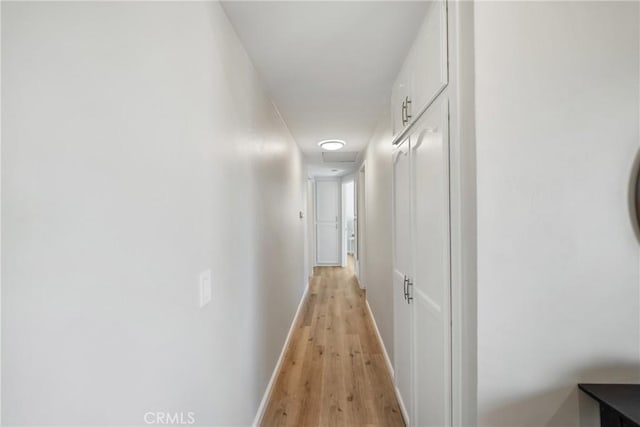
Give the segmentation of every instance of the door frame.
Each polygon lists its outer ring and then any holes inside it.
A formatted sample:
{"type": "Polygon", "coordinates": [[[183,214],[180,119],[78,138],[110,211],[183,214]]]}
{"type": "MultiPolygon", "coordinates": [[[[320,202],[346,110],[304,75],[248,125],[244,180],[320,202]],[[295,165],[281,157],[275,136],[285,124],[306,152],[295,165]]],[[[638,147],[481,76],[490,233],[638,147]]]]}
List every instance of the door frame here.
{"type": "Polygon", "coordinates": [[[306,272],[308,280],[310,280],[314,274],[314,268],[316,264],[316,254],[315,231],[315,211],[314,207],[315,205],[315,180],[311,177],[307,177],[305,183],[306,187],[305,212],[306,217],[305,220],[305,234],[307,238],[307,261],[306,259],[307,268],[306,272]]]}
{"type": "Polygon", "coordinates": [[[474,7],[473,2],[463,2],[447,1],[448,14],[449,84],[445,90],[449,95],[450,205],[451,295],[452,383],[452,426],[477,425],[477,228],[475,133],[474,66],[474,7]]]}

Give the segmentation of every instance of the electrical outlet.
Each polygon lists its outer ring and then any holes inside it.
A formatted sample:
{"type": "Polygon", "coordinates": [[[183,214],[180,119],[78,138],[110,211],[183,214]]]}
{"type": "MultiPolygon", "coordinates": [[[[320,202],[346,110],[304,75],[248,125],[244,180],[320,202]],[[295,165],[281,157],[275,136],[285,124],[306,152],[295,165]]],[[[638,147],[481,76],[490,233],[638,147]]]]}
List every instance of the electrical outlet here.
{"type": "Polygon", "coordinates": [[[206,305],[210,302],[212,297],[211,270],[206,270],[201,272],[199,278],[199,303],[200,309],[206,305]]]}

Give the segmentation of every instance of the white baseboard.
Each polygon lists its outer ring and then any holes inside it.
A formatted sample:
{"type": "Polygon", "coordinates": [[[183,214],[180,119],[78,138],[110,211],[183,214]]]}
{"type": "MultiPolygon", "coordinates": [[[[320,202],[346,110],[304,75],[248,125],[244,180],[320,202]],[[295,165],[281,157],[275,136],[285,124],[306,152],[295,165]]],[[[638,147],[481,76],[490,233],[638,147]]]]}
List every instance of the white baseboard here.
{"type": "Polygon", "coordinates": [[[370,317],[372,319],[376,335],[380,343],[382,348],[385,361],[388,368],[395,383],[395,378],[394,369],[389,357],[385,344],[382,338],[376,322],[375,318],[368,302],[368,300],[365,300],[367,309],[370,317]]]}
{"type": "Polygon", "coordinates": [[[357,271],[354,275],[358,284],[358,285],[361,290],[366,290],[366,287],[365,287],[357,273],[357,271]]]}
{"type": "Polygon", "coordinates": [[[368,302],[366,299],[366,306],[370,316],[373,322],[374,328],[378,339],[381,344],[383,351],[384,358],[388,369],[391,374],[392,379],[395,393],[399,404],[400,409],[406,425],[408,426],[410,419],[403,400],[398,388],[396,387],[395,382],[395,374],[393,366],[391,362],[384,342],[379,331],[375,318],[368,302]]]}
{"type": "Polygon", "coordinates": [[[403,418],[406,426],[409,427],[410,425],[410,419],[403,400],[399,390],[394,383],[394,388],[401,412],[403,418]]]}
{"type": "Polygon", "coordinates": [[[309,289],[309,285],[307,284],[295,314],[279,357],[274,368],[273,372],[255,416],[252,426],[257,427],[260,425],[273,387],[274,386],[288,346],[300,313],[306,299],[309,289]]]}

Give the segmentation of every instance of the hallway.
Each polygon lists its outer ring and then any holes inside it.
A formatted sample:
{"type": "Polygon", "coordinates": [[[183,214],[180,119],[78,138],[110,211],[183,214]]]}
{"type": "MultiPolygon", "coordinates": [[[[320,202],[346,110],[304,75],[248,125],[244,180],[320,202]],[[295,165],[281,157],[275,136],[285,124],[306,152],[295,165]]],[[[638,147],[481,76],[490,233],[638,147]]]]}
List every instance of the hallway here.
{"type": "Polygon", "coordinates": [[[627,427],[640,425],[600,408],[594,394],[640,382],[640,1],[325,0],[303,1],[0,1],[0,128],[0,426],[69,426],[410,427],[599,426],[601,417],[627,427]]]}
{"type": "Polygon", "coordinates": [[[373,425],[384,426],[404,426],[381,345],[376,335],[375,327],[366,306],[365,291],[360,289],[352,269],[352,260],[350,256],[350,267],[316,267],[304,305],[301,310],[268,404],[261,424],[266,427],[285,425],[304,426],[373,425]]]}

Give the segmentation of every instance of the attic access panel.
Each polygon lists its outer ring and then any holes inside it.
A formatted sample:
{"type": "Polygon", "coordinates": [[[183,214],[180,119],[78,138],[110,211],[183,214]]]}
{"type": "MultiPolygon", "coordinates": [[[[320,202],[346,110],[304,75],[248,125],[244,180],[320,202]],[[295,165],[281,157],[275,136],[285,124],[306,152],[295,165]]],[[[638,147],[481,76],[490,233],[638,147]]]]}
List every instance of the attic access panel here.
{"type": "Polygon", "coordinates": [[[330,152],[324,151],[326,152],[322,152],[323,161],[327,163],[354,163],[358,156],[358,152],[330,152]]]}

